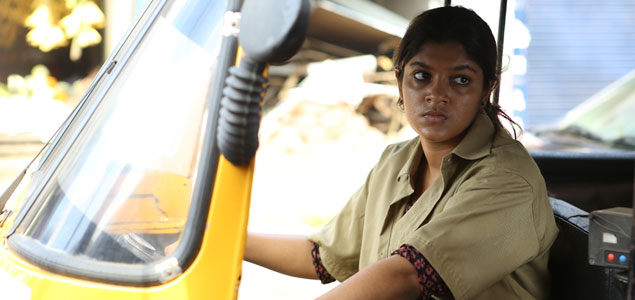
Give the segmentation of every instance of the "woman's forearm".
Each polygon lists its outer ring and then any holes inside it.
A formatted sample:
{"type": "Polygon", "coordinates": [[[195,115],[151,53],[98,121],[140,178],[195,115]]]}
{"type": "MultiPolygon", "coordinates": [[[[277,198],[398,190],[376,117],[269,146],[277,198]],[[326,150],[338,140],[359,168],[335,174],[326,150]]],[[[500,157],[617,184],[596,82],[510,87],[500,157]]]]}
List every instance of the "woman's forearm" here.
{"type": "Polygon", "coordinates": [[[284,274],[297,277],[312,279],[318,279],[317,275],[313,266],[311,251],[313,245],[306,237],[300,236],[283,236],[248,233],[247,236],[245,250],[245,260],[250,262],[284,274]]]}
{"type": "Polygon", "coordinates": [[[343,282],[332,290],[317,299],[319,300],[338,299],[344,299],[348,300],[357,299],[416,299],[420,294],[419,284],[416,270],[412,264],[406,259],[400,256],[396,255],[377,262],[354,275],[343,282]]]}

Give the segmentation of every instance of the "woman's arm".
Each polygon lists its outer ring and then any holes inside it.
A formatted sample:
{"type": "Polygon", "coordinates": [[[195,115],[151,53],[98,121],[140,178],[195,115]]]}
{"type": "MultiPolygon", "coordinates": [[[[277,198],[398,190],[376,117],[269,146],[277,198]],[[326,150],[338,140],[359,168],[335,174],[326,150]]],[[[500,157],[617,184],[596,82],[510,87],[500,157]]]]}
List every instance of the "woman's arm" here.
{"type": "Polygon", "coordinates": [[[247,233],[244,259],[247,261],[281,273],[292,276],[310,279],[318,279],[313,263],[311,252],[313,244],[304,236],[282,236],[247,233]]]}
{"type": "Polygon", "coordinates": [[[316,300],[341,299],[410,299],[408,300],[417,299],[420,294],[419,284],[417,272],[413,265],[406,259],[398,255],[394,255],[379,261],[371,265],[352,276],[330,291],[316,300]]]}

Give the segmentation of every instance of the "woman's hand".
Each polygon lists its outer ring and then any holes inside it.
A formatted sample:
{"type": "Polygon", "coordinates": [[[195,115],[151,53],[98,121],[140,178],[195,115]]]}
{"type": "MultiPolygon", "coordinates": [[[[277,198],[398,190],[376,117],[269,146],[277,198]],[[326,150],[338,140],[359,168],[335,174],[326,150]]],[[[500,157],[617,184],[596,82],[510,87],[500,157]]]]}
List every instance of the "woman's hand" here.
{"type": "Polygon", "coordinates": [[[332,290],[316,300],[339,299],[371,299],[375,300],[384,299],[406,299],[410,300],[415,299],[420,295],[419,285],[417,273],[413,265],[406,259],[397,255],[392,256],[379,261],[360,271],[340,284],[332,290]]]}

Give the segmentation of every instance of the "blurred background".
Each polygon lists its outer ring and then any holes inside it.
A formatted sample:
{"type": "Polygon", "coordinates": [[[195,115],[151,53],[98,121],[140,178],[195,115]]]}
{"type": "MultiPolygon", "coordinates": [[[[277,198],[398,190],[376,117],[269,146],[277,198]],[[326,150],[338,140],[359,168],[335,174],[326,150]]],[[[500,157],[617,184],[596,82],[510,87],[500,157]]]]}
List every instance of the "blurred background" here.
{"type": "MultiPolygon", "coordinates": [[[[286,63],[270,67],[269,87],[265,97],[263,120],[260,133],[261,146],[257,155],[249,229],[257,232],[304,235],[314,231],[332,217],[362,183],[385,146],[414,136],[395,105],[398,95],[390,56],[411,19],[424,10],[444,5],[441,0],[314,0],[308,37],[299,53],[286,63]]],[[[635,151],[635,13],[635,2],[628,0],[593,1],[589,0],[517,0],[508,2],[500,104],[525,130],[521,140],[533,151],[635,151]]],[[[79,101],[98,70],[142,11],[147,0],[0,0],[0,192],[4,190],[44,145],[79,101]]],[[[319,295],[335,285],[323,286],[316,282],[291,278],[245,263],[239,299],[307,299],[319,295]]],[[[499,1],[464,1],[451,3],[472,8],[488,22],[496,37],[498,28],[499,1]]]]}

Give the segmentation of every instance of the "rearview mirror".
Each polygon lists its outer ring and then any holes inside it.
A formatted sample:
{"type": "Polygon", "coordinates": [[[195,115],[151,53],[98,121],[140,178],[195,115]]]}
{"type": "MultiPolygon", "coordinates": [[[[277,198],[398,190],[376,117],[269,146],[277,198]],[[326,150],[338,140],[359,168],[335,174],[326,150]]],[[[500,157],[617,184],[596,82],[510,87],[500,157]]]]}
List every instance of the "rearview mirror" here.
{"type": "Polygon", "coordinates": [[[251,161],[259,145],[258,138],[265,79],[262,75],[266,63],[278,63],[289,59],[299,50],[304,40],[308,29],[310,9],[309,0],[248,0],[243,6],[241,12],[240,29],[238,40],[246,55],[241,60],[239,66],[230,68],[223,94],[219,116],[217,139],[219,149],[222,155],[234,165],[245,165],[251,161]]]}

